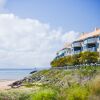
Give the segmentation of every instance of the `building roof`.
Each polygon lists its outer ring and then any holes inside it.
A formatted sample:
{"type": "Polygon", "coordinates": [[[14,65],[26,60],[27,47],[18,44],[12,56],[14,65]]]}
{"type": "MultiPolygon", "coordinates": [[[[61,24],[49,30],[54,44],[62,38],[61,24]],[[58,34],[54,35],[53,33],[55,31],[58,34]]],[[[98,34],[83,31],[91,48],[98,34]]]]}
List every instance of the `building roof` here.
{"type": "MultiPolygon", "coordinates": [[[[73,42],[81,41],[87,38],[92,37],[100,36],[100,28],[94,28],[96,29],[92,32],[86,33],[81,34],[79,38],[75,41],[73,42]]],[[[57,52],[57,53],[67,48],[70,49],[71,47],[71,43],[67,43],[69,42],[65,43],[63,48],[57,52]]]]}
{"type": "Polygon", "coordinates": [[[58,53],[63,50],[68,48],[69,50],[71,47],[71,43],[65,43],[63,48],[56,52],[58,53]]]}
{"type": "Polygon", "coordinates": [[[86,38],[98,36],[100,35],[100,28],[94,28],[96,29],[92,32],[86,33],[84,33],[81,35],[80,36],[77,40],[78,41],[86,39],[86,38]]]}
{"type": "Polygon", "coordinates": [[[71,48],[71,43],[65,43],[64,46],[64,48],[71,48]]]}

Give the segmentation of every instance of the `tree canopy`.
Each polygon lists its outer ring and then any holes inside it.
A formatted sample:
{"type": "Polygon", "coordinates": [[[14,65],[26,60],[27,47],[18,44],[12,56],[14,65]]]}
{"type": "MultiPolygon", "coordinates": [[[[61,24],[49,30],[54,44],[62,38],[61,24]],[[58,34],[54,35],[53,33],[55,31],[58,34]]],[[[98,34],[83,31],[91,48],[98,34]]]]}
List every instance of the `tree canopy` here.
{"type": "Polygon", "coordinates": [[[54,67],[62,67],[72,65],[86,64],[94,63],[98,62],[99,54],[98,52],[93,52],[88,51],[84,52],[81,52],[81,53],[69,56],[62,57],[57,59],[55,59],[51,62],[51,66],[54,67]]]}

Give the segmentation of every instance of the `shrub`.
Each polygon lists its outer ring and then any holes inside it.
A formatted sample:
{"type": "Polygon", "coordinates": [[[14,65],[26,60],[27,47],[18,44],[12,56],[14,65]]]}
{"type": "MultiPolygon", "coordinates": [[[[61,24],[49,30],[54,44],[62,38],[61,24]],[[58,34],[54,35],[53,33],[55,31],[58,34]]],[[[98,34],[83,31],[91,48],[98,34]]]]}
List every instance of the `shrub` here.
{"type": "Polygon", "coordinates": [[[85,63],[88,64],[92,63],[96,63],[98,60],[99,55],[98,52],[94,52],[86,51],[87,52],[82,52],[81,55],[80,59],[80,63],[84,63],[83,64],[85,63]]]}
{"type": "Polygon", "coordinates": [[[32,93],[31,89],[30,91],[26,90],[25,91],[23,90],[18,90],[14,89],[16,90],[8,90],[0,91],[0,100],[29,100],[30,96],[31,92],[32,93]]]}
{"type": "Polygon", "coordinates": [[[51,66],[54,67],[62,67],[67,66],[67,58],[65,57],[61,57],[63,58],[55,59],[51,62],[51,66]]]}
{"type": "Polygon", "coordinates": [[[74,65],[85,64],[89,64],[98,62],[99,55],[98,52],[93,52],[88,51],[84,52],[79,53],[81,54],[77,54],[70,56],[66,56],[59,58],[55,59],[51,62],[51,66],[54,67],[62,67],[70,65],[74,65]]]}
{"type": "Polygon", "coordinates": [[[88,100],[89,91],[88,91],[86,87],[79,86],[75,86],[70,88],[67,90],[67,97],[65,97],[69,100],[88,100]]]}
{"type": "Polygon", "coordinates": [[[29,100],[57,100],[57,92],[55,90],[51,89],[44,89],[40,90],[35,93],[31,95],[31,99],[29,100]]]}
{"type": "Polygon", "coordinates": [[[91,90],[92,95],[96,95],[100,96],[100,75],[99,75],[92,81],[90,86],[92,87],[90,88],[91,90]]]}

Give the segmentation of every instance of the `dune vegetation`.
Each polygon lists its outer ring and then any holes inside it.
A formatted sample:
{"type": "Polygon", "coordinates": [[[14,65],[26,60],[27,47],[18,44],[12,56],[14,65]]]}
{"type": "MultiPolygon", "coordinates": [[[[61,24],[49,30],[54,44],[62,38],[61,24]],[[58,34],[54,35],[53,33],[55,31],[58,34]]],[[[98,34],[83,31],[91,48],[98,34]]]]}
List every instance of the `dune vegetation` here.
{"type": "Polygon", "coordinates": [[[85,64],[98,63],[99,59],[98,61],[99,57],[99,53],[98,52],[94,52],[86,51],[85,52],[81,52],[78,54],[72,55],[61,57],[57,57],[54,59],[53,60],[51,63],[51,66],[54,67],[58,67],[71,66],[80,65],[85,64]]]}
{"type": "Polygon", "coordinates": [[[69,70],[65,69],[58,69],[52,68],[48,70],[44,70],[37,72],[34,73],[25,80],[23,82],[21,87],[8,90],[0,91],[0,100],[100,100],[100,66],[87,66],[77,69],[73,69],[69,70]]]}

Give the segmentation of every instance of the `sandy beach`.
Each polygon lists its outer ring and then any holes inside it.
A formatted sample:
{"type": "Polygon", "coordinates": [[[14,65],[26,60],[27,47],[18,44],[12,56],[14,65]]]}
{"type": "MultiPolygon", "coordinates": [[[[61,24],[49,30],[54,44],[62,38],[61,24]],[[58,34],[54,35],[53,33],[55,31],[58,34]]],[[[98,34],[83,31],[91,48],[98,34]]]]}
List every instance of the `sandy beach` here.
{"type": "Polygon", "coordinates": [[[0,90],[10,89],[11,87],[8,85],[10,84],[16,81],[17,80],[0,80],[0,90]]]}

